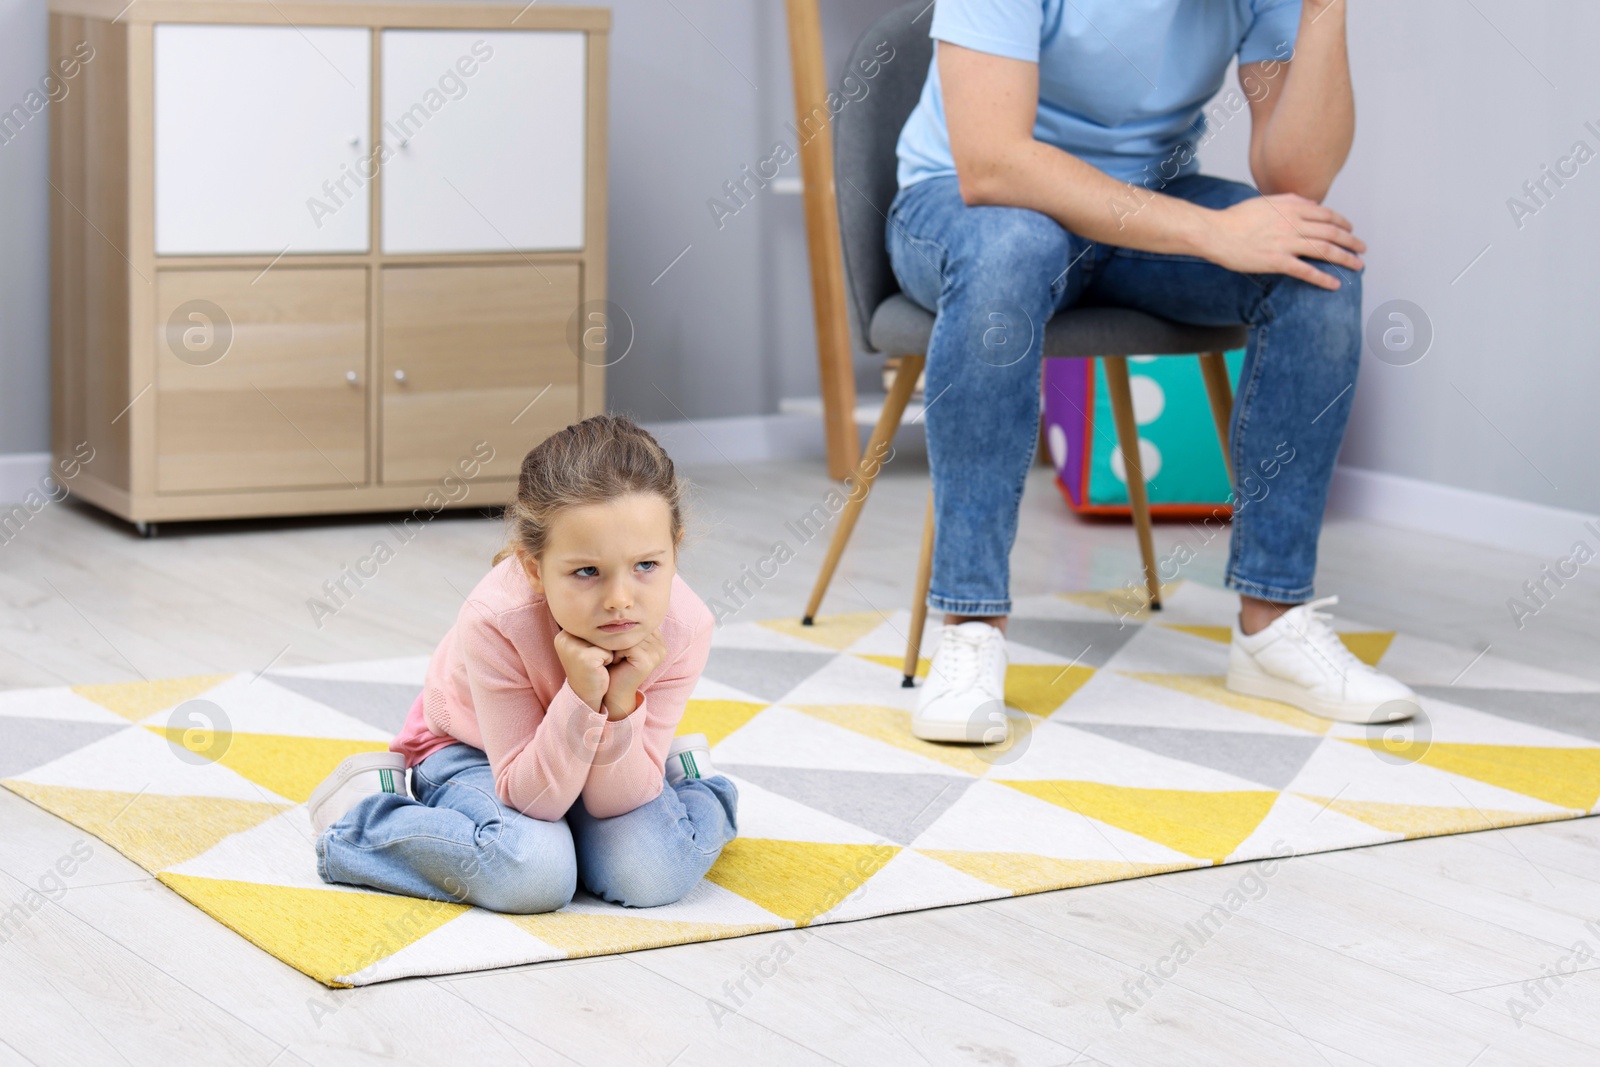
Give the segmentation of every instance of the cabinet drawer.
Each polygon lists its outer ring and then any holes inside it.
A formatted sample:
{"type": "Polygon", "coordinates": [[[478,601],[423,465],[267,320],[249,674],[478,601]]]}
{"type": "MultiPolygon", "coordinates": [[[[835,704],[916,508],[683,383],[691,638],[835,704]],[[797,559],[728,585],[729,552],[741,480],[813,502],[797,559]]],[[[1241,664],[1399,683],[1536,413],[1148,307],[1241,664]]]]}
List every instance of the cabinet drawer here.
{"type": "Polygon", "coordinates": [[[157,24],[154,28],[154,119],[155,247],[156,255],[337,252],[363,252],[369,248],[368,146],[371,99],[371,29],[353,27],[157,24]]]}
{"type": "Polygon", "coordinates": [[[157,273],[156,397],[157,491],[166,493],[324,486],[351,488],[367,483],[367,272],[364,267],[278,269],[164,270],[157,273]]]}
{"type": "Polygon", "coordinates": [[[383,142],[382,251],[389,253],[580,249],[584,243],[587,34],[571,31],[384,30],[381,35],[382,70],[381,138],[383,142]]]}
{"type": "Polygon", "coordinates": [[[580,272],[576,264],[387,267],[382,274],[382,483],[433,483],[452,471],[456,460],[473,456],[476,442],[487,441],[494,447],[494,458],[483,465],[479,478],[516,478],[523,457],[535,443],[578,418],[580,362],[568,346],[567,328],[579,302],[580,272]]]}

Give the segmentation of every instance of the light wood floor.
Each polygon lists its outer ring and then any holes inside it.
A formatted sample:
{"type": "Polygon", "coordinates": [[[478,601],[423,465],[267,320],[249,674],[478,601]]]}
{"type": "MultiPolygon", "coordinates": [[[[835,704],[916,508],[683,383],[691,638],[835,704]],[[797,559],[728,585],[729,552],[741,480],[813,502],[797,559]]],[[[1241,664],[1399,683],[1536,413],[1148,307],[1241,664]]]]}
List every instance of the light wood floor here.
{"type": "MultiPolygon", "coordinates": [[[[99,842],[67,891],[0,948],[0,1064],[443,1064],[1085,1064],[1595,1064],[1600,1052],[1600,820],[1589,819],[1294,858],[1170,979],[1147,978],[1184,929],[1255,867],[1236,865],[1006,900],[617,956],[330,991],[240,939],[99,842]],[[1537,1003],[1522,983],[1571,968],[1581,941],[1577,973],[1546,980],[1537,1003]],[[1111,997],[1138,1009],[1112,1016],[1111,997]],[[1511,997],[1534,1009],[1513,1019],[1511,997]]],[[[160,677],[429,653],[500,543],[500,523],[473,513],[435,519],[320,628],[305,602],[380,539],[398,544],[383,520],[353,519],[168,526],[151,542],[86,506],[52,504],[0,549],[0,689],[160,677]]],[[[1339,593],[1345,616],[1598,679],[1600,583],[1580,578],[1519,633],[1504,604],[1544,561],[1333,519],[1324,534],[1319,591],[1339,593]]],[[[830,488],[815,464],[740,464],[686,472],[701,486],[683,575],[706,598],[784,539],[799,553],[741,614],[753,618],[799,612],[825,546],[799,543],[785,527],[830,488]]],[[[1014,594],[1116,586],[1139,573],[1129,529],[1072,520],[1041,467],[1029,483],[1012,573],[1014,594]]],[[[910,449],[886,468],[824,612],[906,607],[927,485],[925,463],[910,449]]],[[[10,907],[84,833],[0,789],[0,911],[10,907]]],[[[1219,585],[1227,547],[1220,537],[1184,572],[1186,578],[1219,585]]],[[[1186,529],[1159,528],[1158,552],[1186,529]]]]}

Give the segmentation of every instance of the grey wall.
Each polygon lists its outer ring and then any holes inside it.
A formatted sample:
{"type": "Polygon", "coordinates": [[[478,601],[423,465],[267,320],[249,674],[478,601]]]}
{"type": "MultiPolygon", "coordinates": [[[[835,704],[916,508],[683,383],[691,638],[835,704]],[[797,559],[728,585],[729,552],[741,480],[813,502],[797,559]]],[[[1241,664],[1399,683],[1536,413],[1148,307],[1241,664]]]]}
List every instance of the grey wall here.
{"type": "MultiPolygon", "coordinates": [[[[1343,461],[1349,464],[1581,510],[1600,509],[1600,480],[1591,475],[1600,440],[1593,409],[1600,386],[1596,232],[1600,232],[1600,157],[1586,165],[1518,228],[1505,202],[1582,139],[1599,154],[1600,90],[1592,43],[1600,39],[1600,7],[1571,0],[1414,0],[1402,5],[1356,0],[1349,11],[1358,109],[1356,148],[1329,198],[1368,242],[1367,309],[1401,298],[1422,307],[1435,333],[1426,357],[1403,368],[1366,357],[1343,461]]],[[[793,112],[781,0],[618,0],[614,7],[611,91],[611,294],[637,324],[635,348],[611,373],[611,404],[651,421],[772,412],[780,397],[816,393],[816,369],[800,199],[767,191],[718,230],[705,204],[743,166],[766,156],[793,112]],[[691,250],[658,281],[651,282],[688,245],[691,250]]],[[[38,121],[0,152],[0,452],[44,450],[48,440],[46,125],[38,121]]],[[[15,102],[45,70],[45,0],[0,0],[0,102],[15,102]]],[[[894,0],[823,0],[830,75],[836,76],[848,44],[894,0]]],[[[1208,170],[1242,178],[1246,121],[1232,123],[1202,152],[1208,170]]],[[[860,380],[869,385],[874,363],[860,361],[860,380]]]]}
{"type": "MultiPolygon", "coordinates": [[[[1408,300],[1423,309],[1435,335],[1421,361],[1398,367],[1365,353],[1342,463],[1578,510],[1600,510],[1600,424],[1594,413],[1600,390],[1600,249],[1600,66],[1593,61],[1594,42],[1600,39],[1600,6],[1569,0],[1411,0],[1401,5],[1366,0],[1350,5],[1351,57],[1357,104],[1355,149],[1326,202],[1347,216],[1368,245],[1364,304],[1368,316],[1389,300],[1408,300]],[[1506,203],[1580,141],[1597,155],[1518,228],[1506,203]]],[[[1206,170],[1245,179],[1246,121],[1230,124],[1201,154],[1206,170]]]]}

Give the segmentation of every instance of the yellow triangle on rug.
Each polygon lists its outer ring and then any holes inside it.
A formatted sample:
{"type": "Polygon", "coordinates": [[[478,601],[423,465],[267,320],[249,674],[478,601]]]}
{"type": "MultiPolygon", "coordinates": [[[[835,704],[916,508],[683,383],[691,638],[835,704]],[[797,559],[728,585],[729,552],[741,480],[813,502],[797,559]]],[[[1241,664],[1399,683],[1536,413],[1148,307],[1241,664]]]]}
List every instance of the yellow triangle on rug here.
{"type": "Polygon", "coordinates": [[[1096,860],[1068,860],[1028,853],[1006,852],[974,852],[954,850],[916,849],[920,853],[970,875],[1019,895],[1139,877],[1197,867],[1205,864],[1157,864],[1096,860]]]}
{"type": "Polygon", "coordinates": [[[1232,791],[1206,791],[1120,786],[1088,781],[998,780],[1000,784],[1117,827],[1194,857],[1221,863],[1247,839],[1271,809],[1278,793],[1264,790],[1232,791]]]}
{"type": "Polygon", "coordinates": [[[504,917],[538,939],[575,957],[592,956],[726,938],[786,928],[778,923],[751,923],[733,924],[666,920],[622,914],[601,914],[563,910],[559,912],[524,915],[508,915],[504,917]]]}
{"type": "MultiPolygon", "coordinates": [[[[1416,762],[1538,799],[1562,807],[1588,813],[1600,799],[1600,747],[1561,747],[1449,743],[1436,741],[1410,743],[1421,752],[1416,762]]],[[[1339,738],[1345,742],[1387,753],[1394,749],[1381,738],[1339,738]]]]}
{"type": "Polygon", "coordinates": [[[687,702],[684,714],[676,731],[677,736],[698,733],[705,734],[711,747],[717,745],[726,737],[745,725],[768,705],[750,702],[727,700],[691,700],[687,702]]]}
{"type": "Polygon", "coordinates": [[[738,837],[727,844],[718,860],[706,876],[708,880],[802,927],[837,906],[842,900],[861,887],[899,851],[898,846],[847,844],[738,837]]]}
{"type": "MultiPolygon", "coordinates": [[[[208,753],[217,763],[289,800],[303,802],[309,799],[312,792],[346,757],[361,752],[388,751],[387,743],[332,738],[236,732],[222,737],[219,753],[208,753]]],[[[187,739],[183,728],[148,725],[146,729],[165,737],[174,745],[185,746],[187,739]]]]}
{"type": "Polygon", "coordinates": [[[1333,799],[1306,794],[1295,794],[1337,813],[1354,818],[1389,833],[1399,834],[1409,839],[1486,830],[1570,817],[1564,813],[1556,812],[1545,814],[1469,807],[1465,808],[1333,799]]]}
{"type": "Polygon", "coordinates": [[[883,624],[884,616],[876,611],[815,617],[812,625],[804,625],[799,618],[791,616],[759,621],[759,625],[772,631],[808,641],[841,652],[883,624]]]}
{"type": "Polygon", "coordinates": [[[135,722],[159,711],[174,707],[215,687],[230,678],[231,674],[213,674],[146,681],[72,686],[71,691],[135,722]]]}
{"type": "Polygon", "coordinates": [[[292,805],[208,796],[182,796],[89,789],[8,779],[2,784],[45,809],[93,834],[150,872],[182,863],[205,852],[225,838],[273,818],[292,805]]]}
{"type": "Polygon", "coordinates": [[[349,986],[339,979],[357,974],[372,964],[391,955],[470,909],[465,905],[369,891],[323,890],[206,878],[161,871],[156,877],[215,919],[305,973],[331,986],[349,986]]]}

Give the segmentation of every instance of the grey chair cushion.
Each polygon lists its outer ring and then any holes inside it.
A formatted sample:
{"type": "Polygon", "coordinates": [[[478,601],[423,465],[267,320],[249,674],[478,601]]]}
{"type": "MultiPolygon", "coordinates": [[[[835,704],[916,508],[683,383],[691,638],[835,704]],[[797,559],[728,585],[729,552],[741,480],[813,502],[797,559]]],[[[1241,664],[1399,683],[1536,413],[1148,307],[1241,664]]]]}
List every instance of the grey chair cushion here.
{"type": "MultiPolygon", "coordinates": [[[[1082,307],[1065,310],[1052,317],[1045,329],[1043,356],[1050,358],[1114,355],[1158,355],[1226,351],[1244,346],[1248,335],[1245,326],[1200,326],[1178,323],[1132,309],[1109,307],[1082,307]]],[[[934,314],[898,292],[881,303],[871,318],[870,341],[873,348],[889,355],[925,355],[934,324],[934,314]]]]}
{"type": "MultiPolygon", "coordinates": [[[[896,147],[900,132],[920,96],[934,49],[928,34],[934,6],[926,0],[912,0],[888,13],[859,38],[849,55],[847,70],[869,87],[866,95],[842,108],[833,121],[836,194],[852,333],[858,347],[887,354],[925,354],[934,316],[901,294],[886,250],[886,215],[898,190],[896,147]],[[866,80],[860,63],[880,62],[876,77],[866,80]],[[883,41],[894,49],[888,63],[878,60],[883,41]]],[[[1179,324],[1137,311],[1112,308],[1074,308],[1054,316],[1045,331],[1045,356],[1054,357],[1111,354],[1171,354],[1226,350],[1245,344],[1245,327],[1204,327],[1179,324]]]]}

